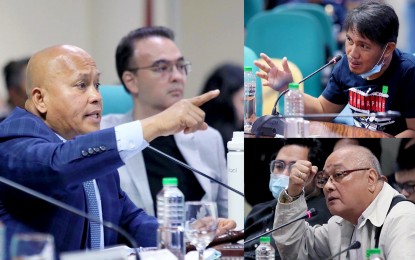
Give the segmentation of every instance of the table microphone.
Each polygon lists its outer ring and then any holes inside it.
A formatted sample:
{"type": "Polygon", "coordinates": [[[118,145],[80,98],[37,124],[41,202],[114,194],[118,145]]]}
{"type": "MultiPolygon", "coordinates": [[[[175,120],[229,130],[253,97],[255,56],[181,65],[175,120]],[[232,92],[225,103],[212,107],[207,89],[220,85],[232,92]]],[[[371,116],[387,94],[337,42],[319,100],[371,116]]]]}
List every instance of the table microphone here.
{"type": "Polygon", "coordinates": [[[282,228],[299,220],[304,219],[310,218],[316,215],[317,215],[318,211],[313,208],[312,208],[309,210],[303,215],[295,219],[270,230],[263,233],[248,240],[244,241],[244,244],[246,244],[252,241],[277,230],[282,228]]]}
{"type": "MultiPolygon", "coordinates": [[[[331,59],[328,63],[324,65],[312,73],[307,76],[297,83],[298,84],[300,84],[306,80],[322,70],[328,66],[337,63],[342,57],[343,56],[339,54],[331,59]]],[[[287,93],[289,89],[284,90],[286,91],[281,92],[279,96],[274,104],[271,115],[275,115],[279,114],[276,112],[276,107],[280,98],[286,94],[287,93]]]]}
{"type": "Polygon", "coordinates": [[[361,243],[358,241],[354,241],[352,244],[345,249],[330,257],[325,259],[326,260],[334,259],[336,257],[350,250],[359,249],[361,247],[361,243]]]}
{"type": "Polygon", "coordinates": [[[217,180],[198,170],[192,167],[161,151],[149,145],[147,148],[148,148],[159,154],[168,159],[174,162],[187,169],[197,173],[210,180],[217,183],[222,186],[244,197],[244,194],[241,192],[237,190],[222,182],[217,180]]]}
{"type": "MultiPolygon", "coordinates": [[[[287,93],[289,89],[285,90],[286,91],[281,92],[279,96],[276,100],[273,107],[271,115],[267,115],[259,117],[252,125],[251,133],[255,134],[256,137],[263,136],[269,136],[274,137],[278,133],[284,132],[284,123],[281,118],[277,117],[280,115],[276,110],[277,105],[281,97],[287,93]]],[[[328,66],[337,63],[342,57],[342,55],[337,55],[331,59],[328,63],[324,65],[297,83],[299,84],[303,82],[328,66]]]]}
{"type": "Polygon", "coordinates": [[[95,217],[67,204],[29,188],[8,179],[0,176],[0,183],[5,184],[25,193],[47,202],[53,205],[63,209],[70,212],[74,214],[82,217],[90,221],[97,223],[117,232],[127,239],[133,248],[135,252],[137,260],[140,259],[137,248],[137,244],[134,238],[123,229],[120,227],[108,221],[102,220],[102,221],[98,218],[95,217]]]}

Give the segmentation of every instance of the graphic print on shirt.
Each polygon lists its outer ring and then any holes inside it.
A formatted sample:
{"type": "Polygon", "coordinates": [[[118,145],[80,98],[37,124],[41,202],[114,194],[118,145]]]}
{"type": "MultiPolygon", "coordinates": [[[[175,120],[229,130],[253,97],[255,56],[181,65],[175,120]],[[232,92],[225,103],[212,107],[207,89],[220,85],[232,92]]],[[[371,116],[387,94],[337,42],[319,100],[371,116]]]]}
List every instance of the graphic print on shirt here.
{"type": "MultiPolygon", "coordinates": [[[[387,93],[387,87],[384,86],[382,92],[376,92],[378,91],[371,92],[371,87],[365,92],[356,88],[349,88],[349,106],[353,113],[366,113],[366,114],[386,111],[385,106],[387,100],[389,96],[387,93]]],[[[354,119],[354,126],[361,127],[373,130],[383,131],[386,125],[393,124],[395,121],[390,118],[376,118],[372,116],[355,116],[354,119]]]]}

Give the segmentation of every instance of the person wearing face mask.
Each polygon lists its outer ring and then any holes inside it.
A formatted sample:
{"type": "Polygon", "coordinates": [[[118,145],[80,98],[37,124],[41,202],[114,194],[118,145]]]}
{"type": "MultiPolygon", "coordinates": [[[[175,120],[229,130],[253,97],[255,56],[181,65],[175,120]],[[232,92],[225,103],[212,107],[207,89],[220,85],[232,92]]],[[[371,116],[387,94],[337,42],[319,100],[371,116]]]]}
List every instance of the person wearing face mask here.
{"type": "MultiPolygon", "coordinates": [[[[275,199],[266,202],[260,203],[254,206],[248,215],[245,222],[245,231],[244,229],[245,241],[271,229],[274,221],[275,208],[278,201],[277,199],[280,193],[288,186],[289,180],[289,172],[292,165],[298,160],[308,160],[314,162],[314,164],[322,166],[322,163],[325,159],[321,142],[316,139],[289,139],[285,140],[278,140],[284,143],[270,163],[270,174],[269,189],[275,199]]],[[[320,189],[315,185],[315,178],[309,180],[304,189],[308,207],[317,209],[320,214],[308,220],[311,225],[325,223],[331,216],[325,204],[324,196],[320,189]]],[[[244,245],[244,255],[245,259],[255,259],[255,249],[259,244],[259,240],[255,240],[244,245]]],[[[281,259],[275,246],[275,242],[273,240],[271,244],[276,250],[276,259],[281,259]]]]}
{"type": "MultiPolygon", "coordinates": [[[[372,1],[364,2],[348,13],[344,23],[346,35],[345,48],[345,53],[340,61],[335,65],[327,85],[322,94],[317,98],[304,94],[305,113],[339,113],[348,104],[351,109],[352,113],[363,113],[384,112],[390,110],[401,112],[401,117],[394,119],[389,118],[355,117],[353,121],[355,126],[384,132],[401,138],[403,137],[415,137],[415,103],[413,99],[415,91],[415,56],[402,52],[396,48],[399,28],[399,20],[393,8],[385,3],[372,1]]],[[[282,63],[282,70],[277,67],[265,53],[260,55],[267,63],[267,66],[254,62],[262,71],[256,74],[266,81],[264,85],[280,92],[288,88],[285,82],[291,82],[293,78],[286,57],[282,63]]],[[[334,118],[326,118],[327,121],[334,118]]]]}

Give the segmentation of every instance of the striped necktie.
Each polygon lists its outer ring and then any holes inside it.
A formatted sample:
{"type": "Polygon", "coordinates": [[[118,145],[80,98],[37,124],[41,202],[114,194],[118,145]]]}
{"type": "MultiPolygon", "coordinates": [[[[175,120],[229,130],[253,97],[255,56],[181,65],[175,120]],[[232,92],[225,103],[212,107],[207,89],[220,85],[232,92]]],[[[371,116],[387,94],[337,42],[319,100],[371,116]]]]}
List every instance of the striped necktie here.
{"type": "MultiPolygon", "coordinates": [[[[95,191],[95,189],[93,181],[91,180],[92,181],[87,181],[83,183],[84,188],[87,198],[88,213],[92,216],[98,219],[100,219],[98,207],[98,203],[95,191]]],[[[91,249],[100,249],[100,239],[101,236],[100,231],[100,224],[96,222],[90,221],[89,225],[90,237],[90,245],[91,249]]]]}

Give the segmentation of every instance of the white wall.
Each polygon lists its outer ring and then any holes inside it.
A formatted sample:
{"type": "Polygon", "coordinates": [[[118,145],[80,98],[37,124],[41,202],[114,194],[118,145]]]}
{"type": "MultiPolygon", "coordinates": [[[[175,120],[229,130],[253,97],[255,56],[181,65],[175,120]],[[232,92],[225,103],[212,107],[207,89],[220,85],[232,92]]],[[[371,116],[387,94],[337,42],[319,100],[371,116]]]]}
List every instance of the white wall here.
{"type": "MultiPolygon", "coordinates": [[[[101,83],[106,84],[114,84],[118,82],[115,69],[115,48],[122,36],[144,24],[144,0],[4,0],[0,0],[0,30],[2,37],[0,43],[0,64],[1,68],[11,59],[17,59],[35,52],[52,45],[65,43],[77,45],[90,53],[94,58],[102,74],[101,83]]],[[[205,79],[215,66],[227,60],[237,62],[242,65],[243,54],[242,50],[243,36],[242,26],[243,20],[243,0],[154,0],[154,24],[168,26],[176,32],[177,43],[185,57],[191,60],[193,65],[185,95],[187,97],[195,95],[199,92],[205,79]]],[[[3,75],[0,81],[0,99],[6,99],[3,75]]]]}

